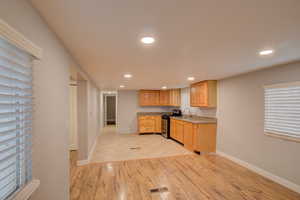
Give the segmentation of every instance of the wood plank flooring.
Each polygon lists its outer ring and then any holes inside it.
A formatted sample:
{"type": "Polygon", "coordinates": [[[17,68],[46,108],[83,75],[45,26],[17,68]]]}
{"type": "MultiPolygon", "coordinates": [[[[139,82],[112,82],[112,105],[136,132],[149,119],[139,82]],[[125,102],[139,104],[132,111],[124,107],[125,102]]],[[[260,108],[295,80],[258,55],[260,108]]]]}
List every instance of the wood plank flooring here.
{"type": "Polygon", "coordinates": [[[288,189],[242,167],[222,157],[215,155],[186,155],[163,158],[134,160],[128,161],[109,162],[78,167],[76,165],[76,152],[71,152],[70,200],[77,200],[156,200],[160,199],[169,200],[250,200],[300,200],[300,195],[288,189]],[[156,193],[149,193],[151,188],[167,187],[169,191],[164,191],[156,193]]]}

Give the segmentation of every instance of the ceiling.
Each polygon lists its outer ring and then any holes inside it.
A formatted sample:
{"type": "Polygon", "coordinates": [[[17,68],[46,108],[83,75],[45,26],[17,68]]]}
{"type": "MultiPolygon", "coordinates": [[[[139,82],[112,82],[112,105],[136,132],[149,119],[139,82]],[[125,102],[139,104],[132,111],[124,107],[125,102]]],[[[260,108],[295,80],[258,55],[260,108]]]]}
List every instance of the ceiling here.
{"type": "Polygon", "coordinates": [[[193,75],[197,81],[209,79],[219,79],[267,67],[300,59],[300,0],[228,0],[224,1],[216,0],[165,0],[161,1],[135,0],[52,0],[45,1],[37,0],[31,0],[32,4],[37,8],[49,25],[63,42],[66,47],[81,66],[92,78],[101,89],[115,89],[124,84],[127,89],[155,89],[163,86],[174,87],[181,87],[189,84],[186,78],[193,75]],[[149,35],[155,37],[156,41],[152,46],[145,46],[140,43],[140,37],[149,35]],[[258,51],[271,47],[276,52],[271,56],[259,56],[258,51]],[[130,73],[134,76],[128,82],[123,77],[123,73],[130,73]]]}

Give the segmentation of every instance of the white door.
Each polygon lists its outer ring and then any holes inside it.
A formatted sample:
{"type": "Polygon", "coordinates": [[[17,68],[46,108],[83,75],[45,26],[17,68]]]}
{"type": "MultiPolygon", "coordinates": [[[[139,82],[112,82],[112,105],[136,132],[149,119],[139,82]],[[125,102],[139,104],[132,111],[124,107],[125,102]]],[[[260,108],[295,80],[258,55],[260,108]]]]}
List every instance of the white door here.
{"type": "Polygon", "coordinates": [[[69,111],[70,120],[69,121],[69,134],[70,150],[76,150],[78,149],[77,132],[77,88],[76,84],[71,84],[69,88],[70,88],[69,103],[70,106],[69,111]]]}

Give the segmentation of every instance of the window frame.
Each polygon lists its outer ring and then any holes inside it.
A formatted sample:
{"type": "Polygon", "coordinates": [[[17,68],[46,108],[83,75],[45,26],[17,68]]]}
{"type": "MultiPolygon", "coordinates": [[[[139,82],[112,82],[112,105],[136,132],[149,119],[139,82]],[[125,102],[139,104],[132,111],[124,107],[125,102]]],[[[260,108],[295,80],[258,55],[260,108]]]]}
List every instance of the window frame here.
{"type": "Polygon", "coordinates": [[[300,86],[300,81],[295,81],[293,82],[286,82],[277,84],[265,85],[264,88],[264,133],[267,137],[268,136],[276,138],[300,143],[300,135],[299,133],[299,137],[296,137],[291,135],[285,134],[275,131],[266,131],[265,127],[266,121],[266,105],[265,107],[266,101],[266,89],[275,88],[284,88],[296,86],[300,86]]]}
{"type": "MultiPolygon", "coordinates": [[[[25,37],[25,36],[16,30],[0,18],[0,38],[5,40],[12,45],[27,52],[28,53],[32,56],[33,56],[34,60],[41,60],[43,56],[43,50],[25,37]]],[[[39,186],[41,182],[37,179],[32,179],[26,184],[19,188],[6,199],[7,200],[26,200],[30,198],[30,197],[39,186]]],[[[34,64],[35,62],[34,61],[32,66],[34,69],[34,64]]]]}

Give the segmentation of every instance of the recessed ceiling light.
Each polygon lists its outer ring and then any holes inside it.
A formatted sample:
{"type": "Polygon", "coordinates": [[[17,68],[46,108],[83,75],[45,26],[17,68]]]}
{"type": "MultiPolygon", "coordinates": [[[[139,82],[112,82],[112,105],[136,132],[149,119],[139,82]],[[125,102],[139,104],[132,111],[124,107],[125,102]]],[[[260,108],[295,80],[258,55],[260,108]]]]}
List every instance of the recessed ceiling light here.
{"type": "Polygon", "coordinates": [[[165,89],[163,90],[167,89],[167,86],[163,86],[162,89],[165,89]]]}
{"type": "Polygon", "coordinates": [[[258,53],[261,55],[269,55],[273,53],[275,51],[271,49],[266,49],[268,50],[263,50],[258,53]]]}
{"type": "Polygon", "coordinates": [[[188,77],[187,80],[190,81],[194,81],[196,79],[193,77],[188,77]]]}
{"type": "Polygon", "coordinates": [[[132,75],[130,74],[124,74],[124,78],[132,78],[132,75]]]}
{"type": "Polygon", "coordinates": [[[156,40],[152,37],[143,37],[141,40],[142,43],[147,44],[153,44],[155,41],[156,40]]]}
{"type": "Polygon", "coordinates": [[[125,86],[124,85],[120,85],[120,88],[125,88],[125,86]]]}

